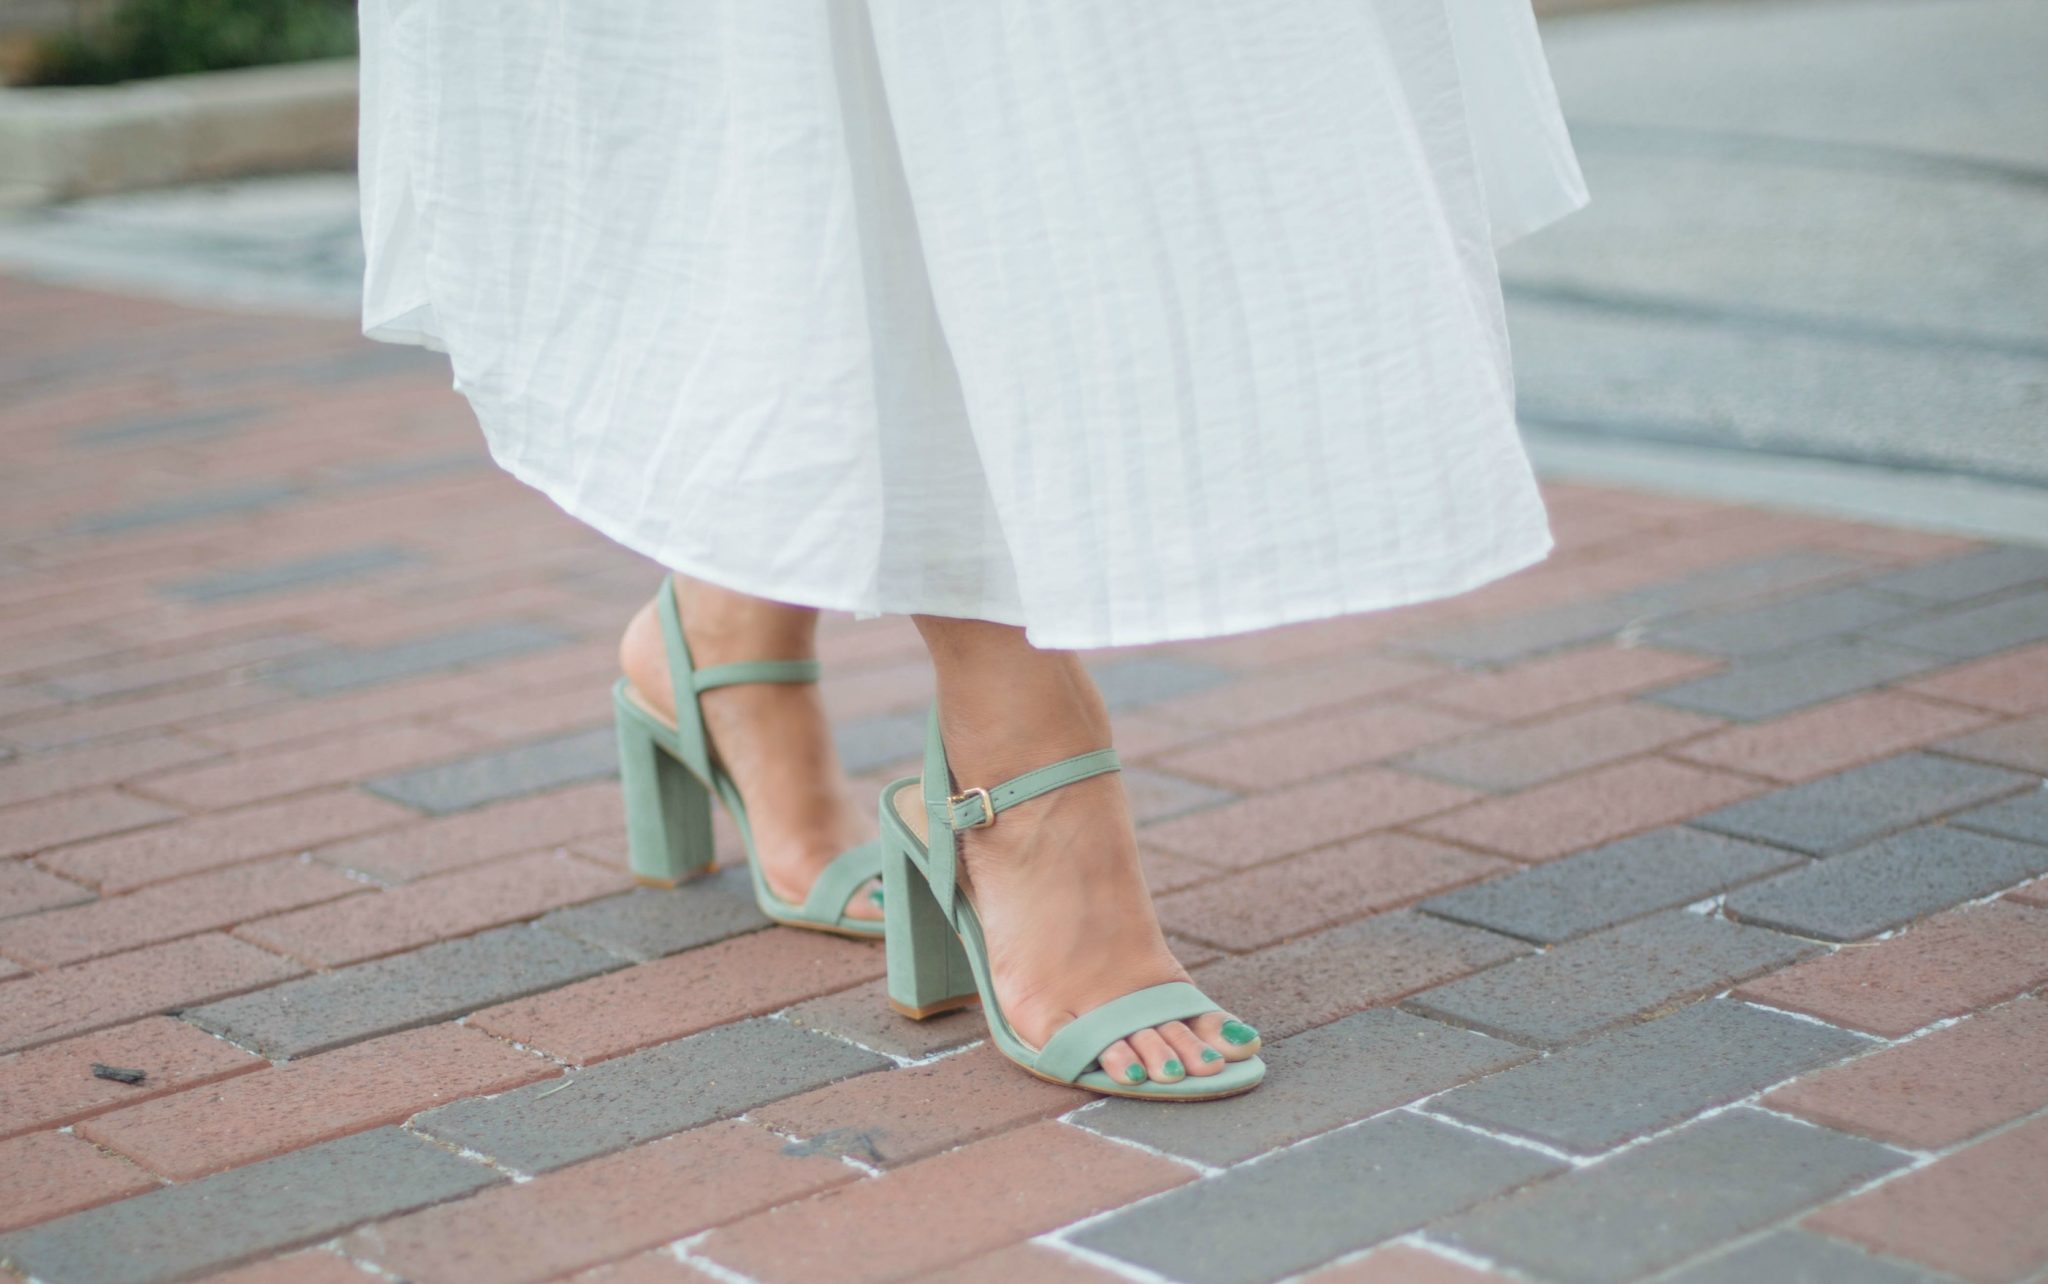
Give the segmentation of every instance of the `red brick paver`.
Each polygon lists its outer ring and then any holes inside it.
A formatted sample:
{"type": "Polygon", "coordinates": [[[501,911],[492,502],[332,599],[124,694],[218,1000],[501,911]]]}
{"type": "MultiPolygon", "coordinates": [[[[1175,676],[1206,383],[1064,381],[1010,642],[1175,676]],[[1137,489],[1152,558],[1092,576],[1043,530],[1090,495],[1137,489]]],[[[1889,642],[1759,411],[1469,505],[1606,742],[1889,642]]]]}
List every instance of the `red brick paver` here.
{"type": "Polygon", "coordinates": [[[577,1064],[588,1064],[851,986],[882,975],[884,964],[881,947],[808,932],[772,931],[747,935],[584,981],[539,996],[485,1009],[470,1020],[476,1027],[577,1064]]]}
{"type": "Polygon", "coordinates": [[[540,915],[546,911],[628,889],[633,885],[629,876],[562,852],[539,852],[528,856],[493,862],[395,888],[246,923],[235,933],[244,939],[316,966],[341,966],[540,915]]]}
{"type": "MultiPolygon", "coordinates": [[[[1163,754],[1153,761],[1164,769],[1236,789],[1255,791],[1285,786],[1382,761],[1402,753],[1463,735],[1490,725],[1475,718],[1403,702],[1371,705],[1369,713],[1355,708],[1339,708],[1249,732],[1219,738],[1163,754]]],[[[1120,746],[1126,738],[1121,720],[1116,737],[1120,746]]]]}
{"type": "Polygon", "coordinates": [[[1902,689],[1912,693],[2014,715],[2048,710],[2048,642],[1996,655],[1902,684],[1902,689]]]}
{"type": "Polygon", "coordinates": [[[109,893],[128,891],[160,881],[299,850],[415,819],[413,811],[350,789],[319,793],[283,802],[267,803],[158,826],[128,835],[69,846],[42,854],[37,863],[109,893]]]}
{"type": "Polygon", "coordinates": [[[148,1015],[195,1005],[280,981],[304,971],[293,962],[232,938],[209,934],[78,964],[10,983],[0,1008],[0,1052],[29,1047],[148,1015]]]}
{"type": "Polygon", "coordinates": [[[44,871],[28,860],[0,860],[0,918],[7,918],[79,903],[93,898],[89,889],[44,871]]]}
{"type": "Polygon", "coordinates": [[[1368,767],[1323,780],[1276,791],[1145,827],[1142,838],[1148,843],[1216,865],[1242,868],[1446,810],[1478,796],[1474,791],[1409,774],[1368,767]]]}
{"type": "Polygon", "coordinates": [[[706,1258],[762,1281],[844,1280],[848,1284],[893,1279],[958,1262],[1187,1181],[1195,1175],[1188,1167],[1112,1143],[1059,1123],[1047,1121],[911,1164],[882,1176],[745,1219],[714,1231],[697,1250],[706,1258]]]}
{"type": "Polygon", "coordinates": [[[151,1017],[134,1023],[35,1048],[0,1060],[0,1136],[70,1124],[85,1117],[262,1068],[265,1060],[184,1022],[166,1017],[151,1017]],[[128,1084],[92,1075],[93,1063],[144,1072],[143,1082],[128,1084]]]}
{"type": "MultiPolygon", "coordinates": [[[[887,1011],[882,946],[704,917],[714,941],[631,967],[609,953],[663,950],[661,914],[699,915],[695,894],[635,895],[550,921],[550,911],[626,889],[618,784],[592,775],[621,621],[646,601],[655,574],[492,467],[441,363],[362,342],[348,323],[236,317],[14,282],[0,284],[0,444],[0,1068],[0,1207],[36,1220],[176,1182],[172,1196],[91,1216],[131,1253],[191,1226],[149,1225],[149,1209],[245,1179],[244,1165],[332,1156],[335,1199],[369,1198],[378,1186],[494,1179],[484,1158],[393,1127],[423,1109],[612,1060],[616,1097],[499,1096],[443,1118],[575,1108],[642,1134],[667,1085],[618,1082],[622,1053],[761,1017],[794,1058],[855,1059],[866,1072],[773,1101],[718,1073],[737,1117],[396,1216],[390,1202],[221,1277],[234,1283],[566,1279],[622,1284],[733,1279],[1108,1280],[1099,1258],[1032,1239],[1194,1178],[1169,1152],[1183,1110],[1255,1120],[1302,1105],[1284,1090],[1225,1106],[1113,1106],[1060,1122],[1086,1096],[1021,1074],[985,1045],[976,1009],[917,1025],[887,1011]],[[180,1018],[198,1004],[291,981],[234,1016],[233,1037],[375,1012],[385,1034],[277,1066],[180,1018]],[[373,545],[403,553],[391,566],[204,599],[179,585],[373,545]],[[370,792],[380,775],[473,758],[479,806],[437,818],[370,792]],[[524,995],[532,977],[429,970],[417,953],[484,931],[465,958],[512,950],[587,978],[524,995]],[[304,695],[272,666],[299,656],[357,666],[341,689],[304,695]],[[144,1071],[138,1086],[93,1077],[94,1061],[144,1071]],[[587,728],[594,738],[536,754],[521,750],[587,728]],[[1141,1138],[1131,1146],[1074,1125],[1092,1120],[1141,1138]]],[[[1733,726],[1646,697],[1727,666],[1720,658],[1630,643],[1634,629],[1499,665],[1453,663],[1423,645],[1476,624],[1513,646],[1518,621],[1638,592],[1646,625],[1674,579],[1734,571],[1743,606],[1954,557],[1962,575],[2036,576],[2031,550],[1699,499],[1545,480],[1556,549],[1543,563],[1453,599],[1231,638],[1085,655],[1104,670],[1136,661],[1115,723],[1168,940],[1206,990],[1275,1041],[1274,1073],[1340,1096],[1353,1088],[1284,1051],[1291,1036],[1527,956],[1535,946],[1434,912],[1516,921],[1562,893],[1670,904],[1713,881],[1677,861],[1735,859],[1718,842],[1521,870],[1777,788],[1910,751],[2038,773],[2047,764],[2048,642],[1924,671],[1785,716],[1733,726]],[[1484,880],[1520,880],[1423,911],[1433,894],[1484,880]],[[1148,703],[1133,690],[1156,677],[1183,691],[1148,703]]],[[[1881,942],[1847,946],[1743,984],[1738,996],[1905,1041],[1810,1071],[1767,1094],[1769,1109],[1922,1152],[1921,1167],[1821,1208],[1811,1227],[1979,1279],[2041,1269],[2012,1190],[2038,1189],[2042,985],[2048,985],[2048,879],[1987,904],[1927,914],[1881,942]]],[[[864,757],[861,793],[914,760],[932,679],[911,623],[823,618],[826,708],[864,757]]],[[[1302,1274],[1319,1282],[1492,1280],[1425,1241],[1351,1248],[1302,1274]]],[[[1483,1036],[1431,1024],[1418,1004],[1413,1045],[1354,1049],[1361,1075],[1418,1073],[1483,1036]]],[[[1658,1001],[1614,959],[1559,988],[1560,1002],[1658,1001]]],[[[1689,991],[1645,1010],[1631,1041],[1688,1007],[1689,991]]],[[[1815,1146],[1865,1144],[1777,1119],[1815,1146]]],[[[257,1200],[207,1200],[224,1225],[257,1200]]],[[[1645,1081],[1658,1101],[1690,1088],[1645,1081]]]]}
{"type": "Polygon", "coordinates": [[[1719,808],[1763,791],[1762,785],[1736,776],[1659,759],[1647,758],[1590,771],[1468,807],[1410,826],[1420,833],[1496,852],[1523,861],[1548,860],[1719,808]]]}
{"type": "Polygon", "coordinates": [[[1644,647],[1632,648],[1598,644],[1536,659],[1496,671],[1471,674],[1429,688],[1417,698],[1426,703],[1488,721],[1517,722],[1576,705],[1665,687],[1722,668],[1720,660],[1644,647]]]}
{"type": "Polygon", "coordinates": [[[1765,1104],[1833,1127],[1914,1148],[1932,1150],[1952,1145],[2048,1105],[2048,1001],[2023,998],[1907,1043],[1804,1078],[1765,1097],[1765,1104]]]}
{"type": "Polygon", "coordinates": [[[398,726],[222,764],[189,768],[157,775],[136,783],[135,789],[194,810],[215,810],[365,778],[455,756],[476,746],[474,738],[437,728],[398,726]]]}
{"type": "Polygon", "coordinates": [[[38,1132],[0,1142],[0,1232],[32,1224],[148,1190],[159,1184],[150,1174],[71,1135],[59,1132],[38,1132]]]}
{"type": "Polygon", "coordinates": [[[175,819],[181,813],[158,803],[109,789],[100,789],[0,808],[0,858],[30,854],[47,848],[175,819]]]}
{"type": "Polygon", "coordinates": [[[222,1273],[204,1277],[204,1284],[369,1284],[380,1277],[337,1254],[323,1249],[316,1249],[254,1263],[222,1273]]]}
{"type": "Polygon", "coordinates": [[[559,1073],[559,1067],[471,1028],[443,1025],[383,1037],[98,1116],[78,1125],[78,1134],[131,1157],[148,1170],[184,1181],[342,1135],[401,1121],[420,1110],[458,1098],[498,1092],[559,1073]]]}
{"type": "Polygon", "coordinates": [[[1619,703],[1589,706],[1477,735],[1403,757],[1401,766],[1482,789],[1507,790],[1522,788],[1587,769],[1618,762],[1692,739],[1722,725],[1720,720],[1645,704],[1619,703]]]}
{"type": "Polygon", "coordinates": [[[1669,751],[1672,755],[1699,764],[1791,783],[1803,781],[1889,756],[1985,725],[1991,714],[1894,692],[1879,691],[1840,700],[1764,723],[1735,727],[1703,737],[1669,751]]]}
{"type": "Polygon", "coordinates": [[[622,821],[617,786],[603,782],[525,797],[318,848],[314,854],[323,861],[396,883],[446,872],[496,858],[553,847],[608,832],[622,821]]]}
{"type": "Polygon", "coordinates": [[[1887,940],[1810,960],[1744,984],[1737,996],[1881,1035],[1899,1037],[1938,1020],[1993,1005],[2048,982],[2048,911],[2002,902],[1945,913],[1887,940]]]}
{"type": "Polygon", "coordinates": [[[1094,1099],[1093,1094],[1023,1076],[991,1046],[987,1045],[893,1073],[863,1075],[751,1111],[749,1118],[826,1150],[836,1150],[868,1163],[892,1166],[1073,1109],[1094,1099]]]}
{"type": "Polygon", "coordinates": [[[720,1279],[682,1261],[666,1248],[647,1251],[622,1261],[590,1268],[567,1278],[570,1284],[720,1284],[720,1279]]]}
{"type": "Polygon", "coordinates": [[[1362,838],[1156,897],[1161,920],[1168,929],[1232,950],[1246,951],[1407,903],[1513,867],[1507,862],[1404,834],[1380,834],[1362,838]]]}
{"type": "Polygon", "coordinates": [[[788,1156],[782,1139],[755,1125],[732,1122],[716,1124],[546,1174],[526,1184],[498,1187],[458,1201],[362,1228],[344,1240],[346,1250],[419,1284],[489,1280],[501,1284],[542,1280],[628,1255],[854,1179],[860,1174],[831,1155],[788,1156]]]}
{"type": "Polygon", "coordinates": [[[50,967],[89,959],[166,940],[229,927],[247,919],[365,892],[364,886],[332,870],[299,858],[287,857],[250,866],[160,884],[125,895],[0,923],[0,952],[35,967],[50,967]]]}
{"type": "Polygon", "coordinates": [[[2000,1133],[1806,1219],[1806,1226],[1975,1281],[2000,1282],[2028,1278],[2048,1265],[2048,1217],[2041,1216],[2041,1193],[2048,1188],[2048,1117],[2042,1117],[2000,1133]]]}

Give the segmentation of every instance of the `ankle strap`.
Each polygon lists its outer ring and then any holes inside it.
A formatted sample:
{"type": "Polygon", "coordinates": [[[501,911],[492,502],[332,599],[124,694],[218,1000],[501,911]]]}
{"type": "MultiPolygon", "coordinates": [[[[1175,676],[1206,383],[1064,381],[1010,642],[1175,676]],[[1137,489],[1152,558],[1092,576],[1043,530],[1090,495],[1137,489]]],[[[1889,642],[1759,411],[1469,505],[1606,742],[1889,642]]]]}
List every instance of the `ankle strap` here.
{"type": "Polygon", "coordinates": [[[821,664],[815,660],[757,660],[729,663],[697,671],[691,676],[694,689],[699,693],[727,686],[752,683],[804,683],[817,681],[821,674],[821,664]]]}
{"type": "Polygon", "coordinates": [[[1023,774],[990,788],[975,787],[956,793],[941,734],[938,709],[935,703],[929,715],[923,782],[923,798],[927,822],[928,883],[949,923],[958,928],[958,906],[956,891],[959,829],[987,827],[1001,811],[1068,784],[1120,768],[1114,749],[1091,751],[1023,774]]]}
{"type": "Polygon", "coordinates": [[[974,787],[948,796],[951,828],[955,831],[988,827],[1002,811],[1063,786],[1121,768],[1115,749],[1102,749],[1078,755],[1022,774],[991,788],[974,787]]]}
{"type": "Polygon", "coordinates": [[[725,686],[755,682],[810,682],[818,679],[820,667],[816,660],[767,660],[745,661],[696,670],[683,634],[673,576],[664,572],[658,594],[657,613],[662,629],[672,690],[677,752],[699,778],[710,782],[714,777],[708,739],[696,697],[703,692],[725,686]]]}

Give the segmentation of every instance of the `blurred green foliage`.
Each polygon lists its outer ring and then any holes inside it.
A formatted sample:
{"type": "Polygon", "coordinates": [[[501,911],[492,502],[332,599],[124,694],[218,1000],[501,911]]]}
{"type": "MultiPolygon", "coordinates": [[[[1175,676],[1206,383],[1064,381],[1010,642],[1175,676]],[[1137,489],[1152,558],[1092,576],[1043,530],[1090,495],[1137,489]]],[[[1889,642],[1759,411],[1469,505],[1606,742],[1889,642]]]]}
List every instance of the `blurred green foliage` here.
{"type": "Polygon", "coordinates": [[[134,79],[351,55],[356,50],[356,19],[352,0],[125,0],[104,23],[47,39],[36,52],[25,83],[47,85],[105,84],[134,79]]]}

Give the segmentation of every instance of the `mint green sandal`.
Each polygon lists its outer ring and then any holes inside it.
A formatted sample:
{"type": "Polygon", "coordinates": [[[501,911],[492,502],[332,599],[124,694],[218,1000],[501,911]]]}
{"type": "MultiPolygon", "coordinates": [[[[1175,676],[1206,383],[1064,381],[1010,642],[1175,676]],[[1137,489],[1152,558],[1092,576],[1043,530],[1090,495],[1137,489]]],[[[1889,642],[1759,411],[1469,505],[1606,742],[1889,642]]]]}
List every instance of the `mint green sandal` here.
{"type": "Polygon", "coordinates": [[[1002,811],[1068,784],[1121,768],[1115,750],[1105,749],[1069,758],[991,787],[954,792],[935,707],[930,717],[923,777],[928,841],[921,841],[896,807],[901,791],[919,787],[919,778],[896,780],[883,790],[880,803],[889,1001],[897,1012],[920,1021],[979,999],[998,1050],[1036,1077],[1112,1096],[1185,1101],[1219,1099],[1248,1091],[1262,1080],[1266,1066],[1257,1056],[1229,1064],[1216,1075],[1132,1084],[1114,1079],[1099,1067],[1099,1053],[1117,1040],[1156,1025],[1218,1011],[1221,1007],[1190,983],[1174,982],[1147,987],[1116,998],[1076,1017],[1054,1033],[1042,1048],[1033,1048],[1011,1028],[995,996],[985,941],[976,910],[957,886],[958,831],[991,826],[1002,811]]]}
{"type": "Polygon", "coordinates": [[[842,852],[820,873],[801,906],[784,900],[770,889],[757,859],[746,808],[733,781],[713,760],[697,697],[705,690],[752,682],[793,683],[817,681],[821,669],[815,660],[741,662],[696,670],[682,633],[672,578],[664,575],[658,603],[674,696],[676,723],[671,725],[638,698],[624,677],[614,685],[614,700],[631,869],[638,883],[668,888],[709,871],[714,861],[711,798],[714,793],[736,821],[746,847],[756,900],[763,913],[778,923],[865,939],[881,938],[884,922],[847,916],[845,906],[861,886],[881,873],[881,843],[872,840],[842,852]]]}

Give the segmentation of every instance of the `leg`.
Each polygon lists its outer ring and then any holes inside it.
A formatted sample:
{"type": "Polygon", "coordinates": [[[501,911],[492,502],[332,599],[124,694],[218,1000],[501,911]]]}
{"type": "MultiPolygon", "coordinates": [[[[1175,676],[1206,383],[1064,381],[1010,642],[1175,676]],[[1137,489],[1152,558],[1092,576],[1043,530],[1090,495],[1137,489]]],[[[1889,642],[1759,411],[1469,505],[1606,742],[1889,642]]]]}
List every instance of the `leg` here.
{"type": "MultiPolygon", "coordinates": [[[[993,977],[1005,1011],[1021,1036],[1038,1046],[1072,1016],[1141,986],[1188,979],[1161,934],[1146,886],[1119,773],[1110,773],[1075,784],[1007,811],[996,825],[962,834],[963,882],[987,933],[993,977]]],[[[942,733],[960,786],[986,785],[1111,742],[1111,726],[1101,697],[1084,668],[1071,653],[1037,650],[1025,640],[1022,629],[979,621],[917,617],[936,670],[942,733]]],[[[1249,1058],[1259,1047],[1255,1031],[1220,1012],[1139,1033],[1104,1050],[1101,1063],[1111,1076],[1166,1081],[1215,1073],[1225,1061],[1249,1058]]]]}
{"type": "MultiPolygon", "coordinates": [[[[763,872],[772,890],[788,901],[801,902],[820,869],[842,850],[872,835],[871,806],[855,802],[841,769],[816,685],[751,683],[706,692],[701,702],[713,749],[747,801],[763,872]]],[[[806,659],[815,656],[816,610],[768,601],[678,575],[677,592],[686,639],[697,667],[754,659],[806,659]]],[[[674,704],[660,624],[651,602],[630,622],[621,644],[622,671],[651,706],[673,718],[674,704]]],[[[847,912],[855,917],[880,918],[870,885],[856,894],[847,912]]]]}

